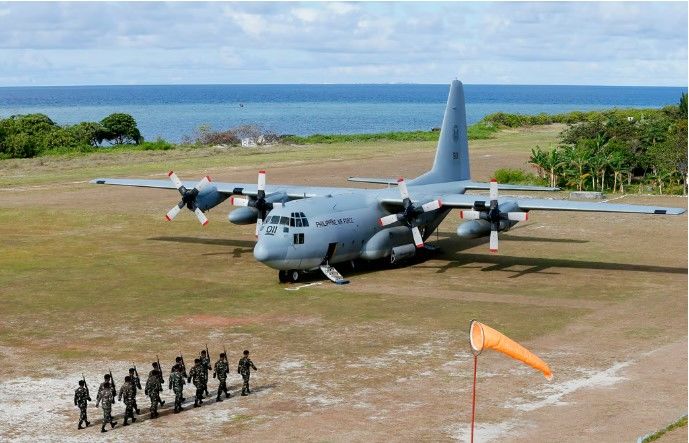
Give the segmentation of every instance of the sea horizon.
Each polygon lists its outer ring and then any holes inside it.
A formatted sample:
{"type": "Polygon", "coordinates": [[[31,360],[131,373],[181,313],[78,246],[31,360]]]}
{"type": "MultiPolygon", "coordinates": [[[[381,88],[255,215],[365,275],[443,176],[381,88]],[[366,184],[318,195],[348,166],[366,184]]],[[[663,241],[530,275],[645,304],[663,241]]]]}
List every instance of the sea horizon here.
{"type": "MultiPolygon", "coordinates": [[[[0,87],[0,119],[20,114],[43,113],[62,126],[86,121],[99,121],[111,113],[119,112],[131,114],[135,119],[144,138],[150,140],[160,137],[177,143],[187,137],[193,139],[201,125],[208,125],[215,130],[224,130],[243,124],[253,124],[278,134],[310,135],[315,134],[343,134],[427,130],[440,126],[450,84],[371,83],[349,84],[305,84],[225,84],[30,86],[0,87]]],[[[468,124],[473,124],[488,114],[499,112],[526,114],[550,114],[618,108],[657,108],[678,103],[681,93],[686,93],[687,87],[656,86],[519,85],[464,84],[468,124]]]]}

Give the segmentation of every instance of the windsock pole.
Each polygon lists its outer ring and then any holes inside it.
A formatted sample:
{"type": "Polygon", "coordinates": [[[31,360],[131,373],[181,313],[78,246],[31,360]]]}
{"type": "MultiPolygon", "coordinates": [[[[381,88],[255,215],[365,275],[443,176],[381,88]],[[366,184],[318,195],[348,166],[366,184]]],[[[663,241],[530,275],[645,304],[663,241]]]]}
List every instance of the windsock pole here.
{"type": "Polygon", "coordinates": [[[474,355],[474,369],[473,380],[472,401],[472,405],[471,428],[471,443],[473,443],[474,439],[474,434],[475,414],[476,392],[477,371],[477,367],[478,355],[474,355]]]}

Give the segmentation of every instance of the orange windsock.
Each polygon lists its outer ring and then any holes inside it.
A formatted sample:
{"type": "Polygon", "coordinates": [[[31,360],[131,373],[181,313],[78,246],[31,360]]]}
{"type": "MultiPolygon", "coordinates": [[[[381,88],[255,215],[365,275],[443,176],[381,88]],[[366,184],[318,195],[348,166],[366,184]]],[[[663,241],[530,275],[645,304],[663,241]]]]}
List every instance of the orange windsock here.
{"type": "Polygon", "coordinates": [[[552,372],[547,364],[537,356],[521,345],[503,334],[490,327],[475,320],[472,320],[470,326],[470,344],[473,352],[476,356],[481,353],[483,349],[493,349],[522,362],[542,372],[548,380],[552,379],[552,372]]]}

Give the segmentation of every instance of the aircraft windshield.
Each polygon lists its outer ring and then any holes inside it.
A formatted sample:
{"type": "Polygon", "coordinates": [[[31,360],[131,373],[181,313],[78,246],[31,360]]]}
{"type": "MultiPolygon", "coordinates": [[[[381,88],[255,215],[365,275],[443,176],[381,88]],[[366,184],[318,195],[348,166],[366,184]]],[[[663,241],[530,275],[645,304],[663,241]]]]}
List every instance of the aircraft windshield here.
{"type": "Polygon", "coordinates": [[[308,221],[306,217],[303,212],[294,212],[296,213],[291,213],[290,222],[289,220],[289,225],[293,227],[307,227],[309,226],[308,221]]]}

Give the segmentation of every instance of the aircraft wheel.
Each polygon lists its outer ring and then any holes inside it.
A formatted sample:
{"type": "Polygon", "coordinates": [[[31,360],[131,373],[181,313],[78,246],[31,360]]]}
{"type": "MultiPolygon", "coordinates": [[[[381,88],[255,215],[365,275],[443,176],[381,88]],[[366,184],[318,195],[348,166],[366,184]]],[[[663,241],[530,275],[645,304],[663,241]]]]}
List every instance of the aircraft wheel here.
{"type": "Polygon", "coordinates": [[[279,270],[278,275],[280,284],[281,283],[286,283],[289,281],[289,277],[288,272],[289,271],[279,270]]]}
{"type": "Polygon", "coordinates": [[[298,270],[290,270],[292,271],[288,271],[289,279],[292,283],[295,283],[299,281],[301,276],[298,270]]]}

